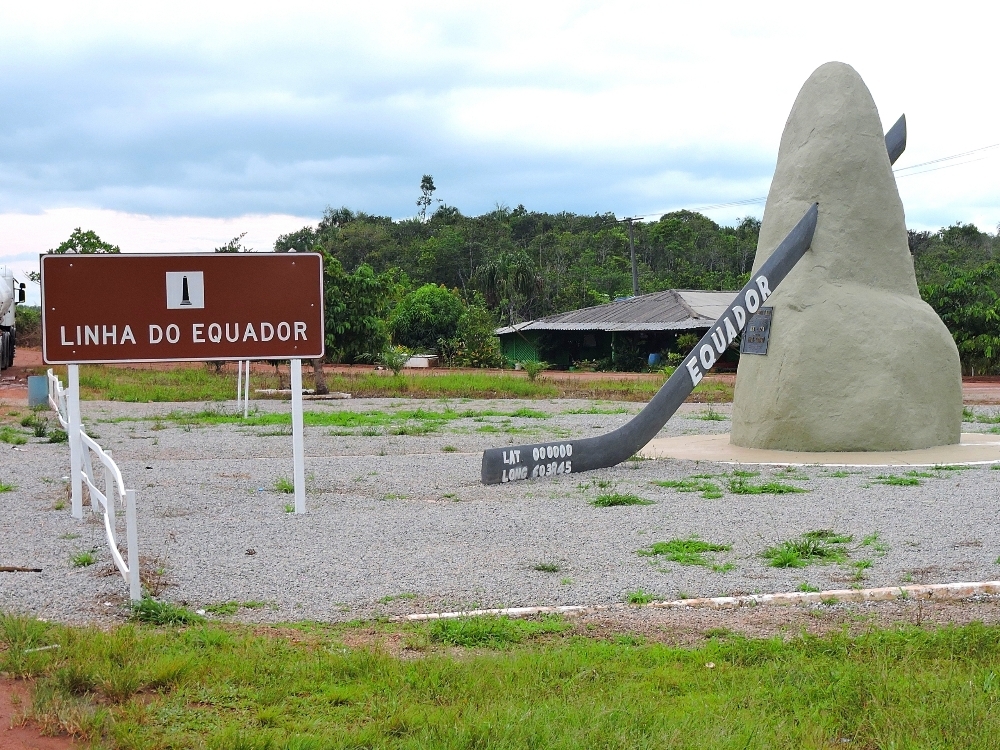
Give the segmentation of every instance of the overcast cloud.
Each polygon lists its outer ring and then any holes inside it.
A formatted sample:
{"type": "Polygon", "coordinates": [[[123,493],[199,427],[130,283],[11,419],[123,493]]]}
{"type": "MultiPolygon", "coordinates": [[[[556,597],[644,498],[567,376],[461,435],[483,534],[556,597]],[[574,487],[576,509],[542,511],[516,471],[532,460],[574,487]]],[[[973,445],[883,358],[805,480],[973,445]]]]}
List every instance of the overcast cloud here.
{"type": "MultiPolygon", "coordinates": [[[[765,196],[783,124],[798,89],[814,68],[833,58],[850,63],[866,78],[887,128],[905,110],[911,135],[899,168],[1000,143],[995,54],[996,5],[950,3],[929,13],[874,4],[575,3],[421,4],[200,3],[144,8],[134,4],[3,5],[0,15],[0,261],[38,255],[80,225],[131,251],[211,249],[241,231],[252,232],[258,249],[267,249],[277,234],[316,219],[328,204],[399,217],[414,215],[421,174],[433,174],[440,198],[471,215],[503,203],[537,210],[650,214],[765,196]]],[[[937,165],[950,167],[898,179],[911,228],[935,228],[962,220],[993,232],[1000,219],[999,147],[937,165]]],[[[723,224],[763,208],[755,204],[705,211],[723,224]]]]}

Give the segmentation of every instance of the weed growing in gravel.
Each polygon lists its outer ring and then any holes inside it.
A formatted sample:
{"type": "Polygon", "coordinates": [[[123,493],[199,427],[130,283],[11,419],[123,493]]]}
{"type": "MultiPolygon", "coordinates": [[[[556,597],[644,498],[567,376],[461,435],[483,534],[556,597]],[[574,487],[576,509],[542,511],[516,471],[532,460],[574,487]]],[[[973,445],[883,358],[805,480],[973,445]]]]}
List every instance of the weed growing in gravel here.
{"type": "Polygon", "coordinates": [[[785,479],[795,481],[809,481],[811,478],[802,471],[802,467],[796,466],[786,466],[776,470],[776,474],[779,479],[785,479]]]}
{"type": "Polygon", "coordinates": [[[625,494],[613,493],[611,494],[604,494],[599,496],[590,502],[591,505],[602,508],[620,506],[650,505],[654,504],[653,501],[641,498],[633,494],[625,494]]]}
{"type": "Polygon", "coordinates": [[[703,411],[691,416],[691,418],[706,421],[727,421],[729,417],[714,410],[714,406],[709,405],[707,410],[703,411]]]}
{"type": "Polygon", "coordinates": [[[432,623],[429,634],[432,642],[471,648],[504,648],[543,635],[560,633],[571,627],[561,617],[554,615],[541,618],[537,620],[521,619],[485,615],[481,616],[437,620],[432,623]]]}
{"type": "Polygon", "coordinates": [[[61,429],[54,429],[49,433],[49,437],[47,442],[55,444],[68,442],[68,433],[61,429]]]}
{"type": "Polygon", "coordinates": [[[457,448],[454,446],[450,445],[446,445],[441,448],[442,452],[450,453],[455,452],[457,452],[457,448]]]}
{"type": "Polygon", "coordinates": [[[563,585],[572,585],[573,582],[571,578],[565,577],[560,580],[560,584],[563,585]]]}
{"type": "Polygon", "coordinates": [[[776,481],[769,481],[761,483],[749,483],[743,476],[737,476],[729,481],[729,491],[734,494],[747,495],[803,493],[809,491],[802,488],[776,481]]]}
{"type": "Polygon", "coordinates": [[[60,511],[66,509],[66,504],[65,500],[59,499],[54,502],[52,508],[56,511],[60,511]]]}
{"type": "Polygon", "coordinates": [[[766,549],[762,554],[772,567],[790,568],[788,567],[800,568],[814,563],[843,562],[846,558],[845,545],[852,541],[852,537],[838,534],[830,530],[817,530],[808,532],[798,539],[788,540],[776,546],[766,549]]]}
{"type": "Polygon", "coordinates": [[[7,443],[13,445],[22,445],[28,441],[20,432],[8,425],[4,425],[0,430],[0,442],[7,443]]]}
{"type": "Polygon", "coordinates": [[[77,539],[81,537],[81,535],[77,533],[68,533],[60,535],[58,539],[71,540],[77,539]]]}
{"type": "Polygon", "coordinates": [[[555,563],[549,562],[542,562],[532,566],[533,571],[552,573],[561,572],[561,566],[555,563]]]}
{"type": "Polygon", "coordinates": [[[289,494],[294,493],[294,485],[292,481],[285,477],[280,477],[275,481],[274,490],[277,492],[289,494]]]}
{"type": "Polygon", "coordinates": [[[859,472],[850,471],[844,470],[836,470],[832,471],[824,471],[823,476],[830,478],[845,478],[852,475],[859,473],[859,472]]]}
{"type": "Polygon", "coordinates": [[[10,492],[16,490],[16,485],[10,483],[0,482],[0,493],[10,492]]]}
{"type": "Polygon", "coordinates": [[[159,601],[150,597],[144,597],[138,602],[133,602],[131,610],[131,620],[160,626],[179,625],[189,625],[204,622],[205,618],[184,607],[165,601],[159,601]]]}
{"type": "Polygon", "coordinates": [[[75,567],[85,567],[93,564],[96,562],[96,558],[92,552],[87,551],[85,552],[78,553],[71,558],[72,565],[75,567]]]}
{"type": "Polygon", "coordinates": [[[917,486],[923,484],[919,478],[912,476],[888,475],[877,475],[873,481],[877,483],[892,486],[917,486]]]}
{"type": "Polygon", "coordinates": [[[700,492],[702,497],[706,499],[716,499],[721,498],[723,494],[718,484],[707,479],[715,475],[696,475],[684,479],[674,480],[655,480],[651,483],[658,486],[675,489],[680,492],[700,492]]]}
{"type": "Polygon", "coordinates": [[[711,552],[721,552],[731,550],[731,545],[719,544],[707,542],[695,537],[684,539],[676,538],[668,541],[655,543],[648,548],[638,550],[637,554],[647,557],[664,557],[668,560],[683,565],[694,565],[712,567],[712,562],[704,554],[711,552]]]}
{"type": "Polygon", "coordinates": [[[204,607],[205,611],[211,614],[222,617],[229,617],[236,614],[240,607],[240,603],[237,601],[229,601],[218,604],[211,604],[204,607]]]}
{"type": "Polygon", "coordinates": [[[567,415],[603,415],[628,414],[628,409],[624,407],[610,407],[606,408],[596,406],[592,406],[588,408],[583,408],[566,410],[560,413],[567,415]]]}
{"type": "Polygon", "coordinates": [[[646,592],[640,588],[626,594],[625,599],[625,603],[633,605],[644,605],[656,600],[655,595],[646,592]]]}
{"type": "Polygon", "coordinates": [[[380,603],[388,604],[394,601],[413,600],[417,598],[417,594],[410,592],[406,592],[395,595],[388,595],[379,599],[380,603]]]}
{"type": "Polygon", "coordinates": [[[879,556],[883,556],[889,551],[889,547],[880,540],[878,531],[864,537],[861,542],[861,546],[870,548],[879,556]]]}
{"type": "Polygon", "coordinates": [[[287,513],[294,513],[295,509],[295,508],[294,504],[290,503],[286,503],[284,506],[284,512],[287,513]]]}
{"type": "Polygon", "coordinates": [[[817,587],[812,585],[807,582],[802,582],[796,589],[796,591],[804,593],[817,593],[821,590],[817,587]]]}
{"type": "Polygon", "coordinates": [[[861,581],[866,578],[865,571],[871,568],[873,564],[871,560],[864,559],[853,562],[852,565],[855,571],[853,578],[856,581],[861,581]]]}

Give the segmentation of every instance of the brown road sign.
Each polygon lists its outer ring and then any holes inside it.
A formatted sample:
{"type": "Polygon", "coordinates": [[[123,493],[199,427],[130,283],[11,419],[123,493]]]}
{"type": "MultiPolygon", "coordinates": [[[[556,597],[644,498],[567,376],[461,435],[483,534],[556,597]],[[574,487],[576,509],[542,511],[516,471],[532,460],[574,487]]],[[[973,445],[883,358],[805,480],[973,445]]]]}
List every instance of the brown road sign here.
{"type": "Polygon", "coordinates": [[[203,253],[144,255],[127,254],[89,255],[44,255],[41,260],[43,359],[47,364],[313,358],[324,355],[324,335],[322,257],[314,253],[203,253]]]}

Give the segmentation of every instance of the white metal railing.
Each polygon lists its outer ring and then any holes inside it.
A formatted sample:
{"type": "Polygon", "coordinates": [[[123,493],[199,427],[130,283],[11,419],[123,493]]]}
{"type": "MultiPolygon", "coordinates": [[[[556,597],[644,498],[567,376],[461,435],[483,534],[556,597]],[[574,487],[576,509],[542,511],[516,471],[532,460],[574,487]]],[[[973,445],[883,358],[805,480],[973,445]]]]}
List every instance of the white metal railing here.
{"type": "Polygon", "coordinates": [[[51,409],[56,412],[58,420],[63,430],[68,430],[69,426],[69,413],[67,404],[66,393],[59,378],[55,376],[51,368],[47,370],[48,392],[48,401],[51,409]]]}
{"type": "Polygon", "coordinates": [[[82,483],[87,485],[92,511],[103,515],[105,533],[114,563],[128,585],[130,598],[134,601],[141,598],[138,553],[135,491],[126,489],[122,475],[110,452],[106,451],[83,430],[79,414],[78,365],[69,365],[70,388],[65,389],[50,368],[48,375],[50,405],[57,414],[60,423],[68,432],[71,457],[73,516],[82,519],[82,483]],[[124,507],[126,518],[126,560],[121,555],[116,528],[116,500],[124,507]],[[103,490],[97,486],[94,456],[103,470],[103,490]]]}

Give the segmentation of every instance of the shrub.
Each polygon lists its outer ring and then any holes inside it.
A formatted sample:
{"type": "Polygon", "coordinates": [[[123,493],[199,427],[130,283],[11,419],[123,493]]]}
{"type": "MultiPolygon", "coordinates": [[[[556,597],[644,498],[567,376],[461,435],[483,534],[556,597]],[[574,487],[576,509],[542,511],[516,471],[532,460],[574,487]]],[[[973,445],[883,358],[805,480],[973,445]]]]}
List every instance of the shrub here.
{"type": "Polygon", "coordinates": [[[450,339],[457,335],[459,322],[465,312],[464,304],[458,295],[441,286],[427,284],[405,296],[393,312],[390,322],[390,328],[394,342],[415,350],[428,351],[435,348],[439,338],[450,339]]]}

